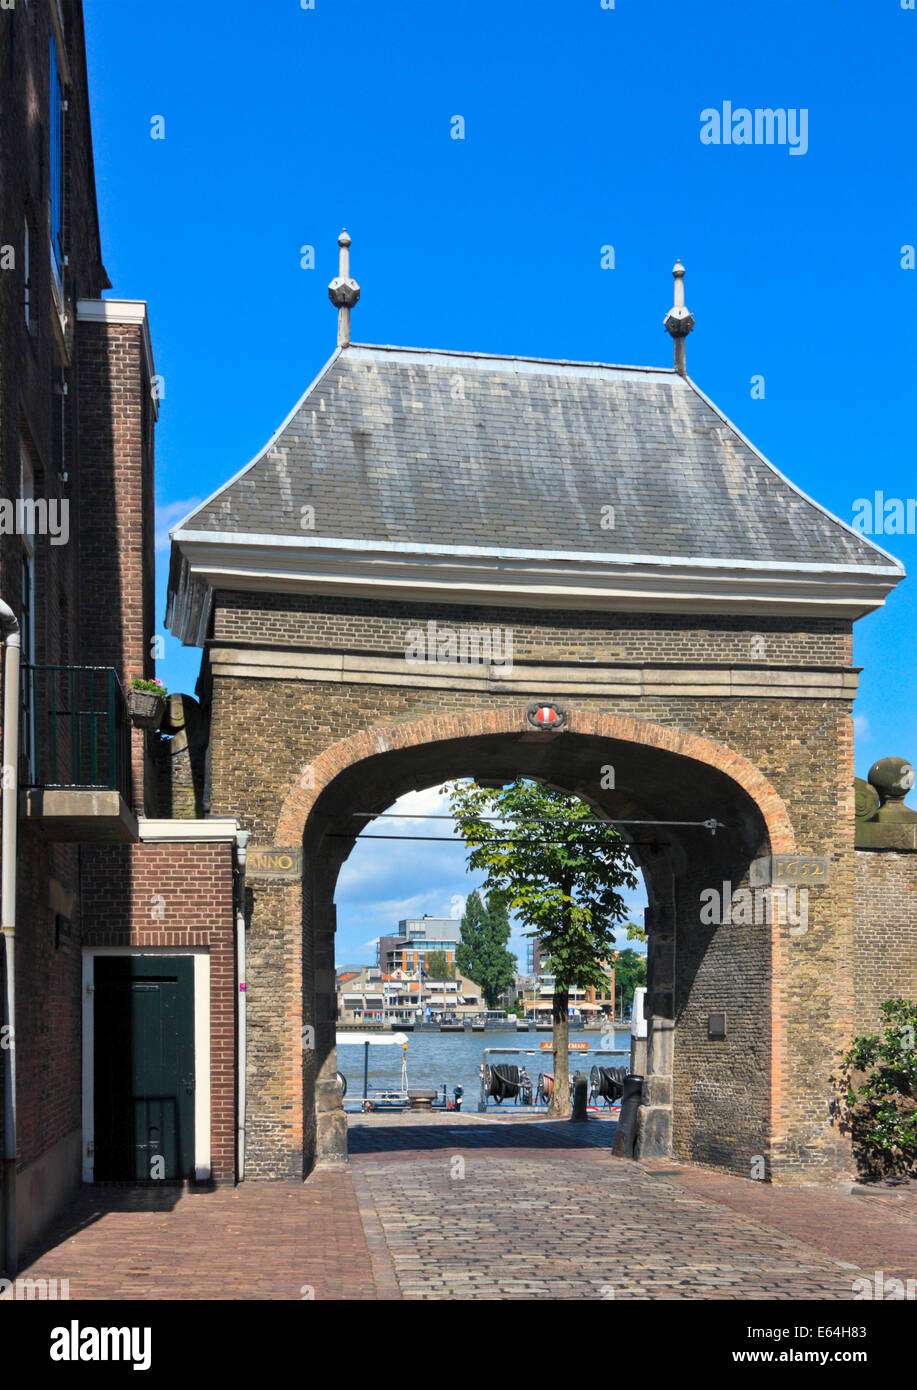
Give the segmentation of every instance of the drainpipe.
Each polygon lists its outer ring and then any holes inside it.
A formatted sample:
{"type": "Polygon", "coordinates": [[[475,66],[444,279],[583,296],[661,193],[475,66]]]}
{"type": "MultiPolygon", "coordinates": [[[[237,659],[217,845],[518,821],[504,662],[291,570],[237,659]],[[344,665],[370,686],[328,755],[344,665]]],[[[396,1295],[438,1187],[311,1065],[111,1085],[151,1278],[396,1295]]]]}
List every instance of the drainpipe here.
{"type": "Polygon", "coordinates": [[[244,895],[245,869],[250,831],[236,831],[237,894],[236,903],[236,942],[237,1008],[237,1181],[243,1181],[245,1172],[246,1078],[246,1010],[247,1006],[246,975],[246,924],[244,895]]]}
{"type": "Polygon", "coordinates": [[[19,623],[11,608],[0,599],[0,635],[4,644],[4,694],[2,767],[2,883],[0,887],[0,920],[4,949],[4,990],[0,1047],[3,1058],[4,1084],[4,1138],[3,1187],[5,1264],[9,1276],[14,1276],[18,1269],[16,1206],[17,1115],[15,1048],[15,930],[16,925],[19,727],[19,680],[21,635],[19,623]]]}

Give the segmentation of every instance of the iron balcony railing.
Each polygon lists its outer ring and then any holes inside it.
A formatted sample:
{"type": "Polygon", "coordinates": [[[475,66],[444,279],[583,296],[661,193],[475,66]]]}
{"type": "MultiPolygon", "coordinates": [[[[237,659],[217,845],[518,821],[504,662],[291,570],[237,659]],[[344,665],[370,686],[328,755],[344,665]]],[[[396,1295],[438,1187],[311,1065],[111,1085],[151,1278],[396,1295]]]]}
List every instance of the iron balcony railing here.
{"type": "Polygon", "coordinates": [[[105,667],[43,665],[22,666],[22,740],[24,784],[29,787],[58,788],[91,788],[116,790],[130,803],[131,724],[125,695],[115,670],[105,667]]]}

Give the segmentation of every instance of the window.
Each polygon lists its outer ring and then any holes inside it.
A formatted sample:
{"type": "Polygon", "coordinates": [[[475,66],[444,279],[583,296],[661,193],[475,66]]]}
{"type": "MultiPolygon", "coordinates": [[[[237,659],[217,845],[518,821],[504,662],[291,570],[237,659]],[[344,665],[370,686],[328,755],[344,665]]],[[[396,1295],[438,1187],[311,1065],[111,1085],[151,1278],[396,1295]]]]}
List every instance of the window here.
{"type": "Polygon", "coordinates": [[[62,274],[65,262],[63,241],[64,141],[64,115],[66,108],[59,64],[56,38],[52,32],[50,40],[49,93],[49,184],[50,246],[54,283],[60,305],[63,301],[62,274]]]}

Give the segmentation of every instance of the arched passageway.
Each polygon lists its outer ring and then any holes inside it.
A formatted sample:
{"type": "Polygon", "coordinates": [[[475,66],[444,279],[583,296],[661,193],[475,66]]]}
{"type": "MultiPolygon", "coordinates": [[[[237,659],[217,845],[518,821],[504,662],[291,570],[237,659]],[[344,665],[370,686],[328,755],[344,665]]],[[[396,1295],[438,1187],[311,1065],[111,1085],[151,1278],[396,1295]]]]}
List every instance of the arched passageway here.
{"type": "Polygon", "coordinates": [[[709,739],[640,721],[569,709],[563,730],[550,734],[528,726],[524,709],[500,709],[361,732],[326,749],[295,781],[280,815],[277,842],[303,848],[303,880],[285,888],[289,944],[300,927],[302,1017],[291,1031],[302,1066],[303,1168],[346,1154],[346,1122],[335,1087],[334,895],[338,874],[371,813],[378,814],[404,793],[466,776],[507,781],[519,776],[539,779],[586,799],[609,818],[651,822],[718,822],[715,834],[702,825],[621,826],[647,884],[649,1049],[639,1148],[644,1155],[673,1153],[743,1171],[768,1158],[782,1118],[773,1082],[783,1046],[780,1009],[774,1007],[775,980],[780,968],[782,926],[779,920],[711,921],[701,907],[712,891],[726,895],[747,885],[754,860],[794,850],[793,833],[784,804],[762,774],[747,760],[709,739]],[[726,1038],[708,1037],[709,1014],[724,1013],[728,1021],[726,1038]]]}

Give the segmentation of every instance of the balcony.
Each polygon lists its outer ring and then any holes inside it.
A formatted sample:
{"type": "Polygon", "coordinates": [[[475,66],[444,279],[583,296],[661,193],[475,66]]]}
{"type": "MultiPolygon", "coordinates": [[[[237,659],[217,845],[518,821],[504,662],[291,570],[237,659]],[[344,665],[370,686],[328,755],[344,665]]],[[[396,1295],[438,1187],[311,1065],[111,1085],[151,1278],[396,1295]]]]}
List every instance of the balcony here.
{"type": "Polygon", "coordinates": [[[131,807],[131,725],[126,699],[116,672],[112,668],[41,665],[27,665],[22,668],[21,784],[23,816],[48,840],[105,843],[135,843],[138,838],[137,821],[131,807]]]}

